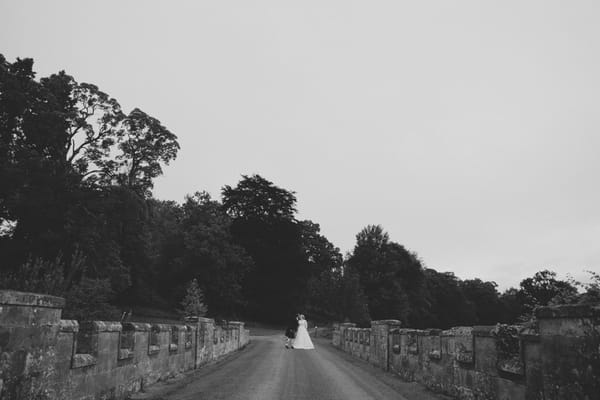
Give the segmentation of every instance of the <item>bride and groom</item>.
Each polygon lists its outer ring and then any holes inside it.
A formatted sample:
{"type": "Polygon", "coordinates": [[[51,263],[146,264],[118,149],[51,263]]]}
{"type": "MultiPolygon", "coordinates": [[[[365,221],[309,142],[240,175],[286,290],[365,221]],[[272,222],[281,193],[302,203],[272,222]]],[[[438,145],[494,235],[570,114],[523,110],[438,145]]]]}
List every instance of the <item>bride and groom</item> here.
{"type": "Polygon", "coordinates": [[[307,329],[307,322],[303,314],[296,314],[296,320],[289,325],[286,331],[286,340],[285,347],[293,349],[315,349],[307,329]]]}

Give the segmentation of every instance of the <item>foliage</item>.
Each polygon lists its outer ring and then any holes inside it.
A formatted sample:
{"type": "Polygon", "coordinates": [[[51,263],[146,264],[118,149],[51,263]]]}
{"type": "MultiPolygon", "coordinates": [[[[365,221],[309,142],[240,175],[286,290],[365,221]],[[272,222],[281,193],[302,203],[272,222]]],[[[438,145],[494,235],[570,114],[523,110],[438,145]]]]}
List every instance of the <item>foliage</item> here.
{"type": "Polygon", "coordinates": [[[439,272],[432,269],[425,270],[428,299],[430,307],[426,316],[428,326],[445,329],[454,326],[473,324],[477,321],[474,307],[468,300],[461,288],[460,279],[450,272],[439,272]]]}
{"type": "Polygon", "coordinates": [[[356,323],[361,327],[368,327],[371,320],[371,317],[369,313],[368,300],[360,283],[360,279],[358,273],[347,267],[342,275],[341,286],[341,302],[342,308],[341,313],[343,321],[351,321],[356,323]]]}
{"type": "Polygon", "coordinates": [[[356,237],[357,241],[353,251],[348,260],[348,266],[357,273],[361,284],[368,301],[370,316],[375,319],[397,318],[406,324],[418,324],[419,316],[425,307],[424,300],[425,280],[423,268],[416,255],[407,251],[402,245],[389,241],[389,236],[380,225],[369,225],[359,232],[356,237]]]}
{"type": "Polygon", "coordinates": [[[576,302],[578,293],[576,287],[568,281],[563,281],[556,278],[556,273],[549,270],[543,270],[538,272],[532,277],[522,280],[520,284],[520,289],[518,293],[519,299],[525,311],[524,320],[531,316],[535,307],[557,304],[563,304],[576,302]]]}
{"type": "Polygon", "coordinates": [[[222,188],[223,206],[230,216],[235,219],[250,219],[254,218],[268,221],[276,219],[293,220],[296,209],[296,198],[294,193],[278,187],[271,182],[256,174],[251,176],[242,175],[242,179],[235,188],[227,185],[222,188]]]}
{"type": "Polygon", "coordinates": [[[293,193],[276,186],[271,182],[257,175],[243,177],[236,187],[225,186],[222,191],[223,199],[223,208],[232,218],[231,229],[235,243],[243,247],[253,261],[253,265],[243,281],[244,295],[247,300],[246,314],[254,319],[276,322],[284,322],[285,316],[300,311],[306,304],[307,283],[310,277],[310,270],[305,247],[302,242],[303,225],[294,218],[296,198],[293,193]]]}
{"type": "MultiPolygon", "coordinates": [[[[147,200],[153,179],[162,173],[161,165],[166,164],[174,158],[179,147],[175,136],[155,119],[136,108],[127,116],[117,101],[92,84],[80,83],[63,71],[37,80],[33,71],[33,59],[17,59],[13,64],[0,55],[0,179],[3,183],[0,187],[0,254],[3,260],[2,269],[5,277],[26,276],[21,266],[31,264],[29,273],[48,274],[53,270],[47,260],[63,259],[62,270],[56,273],[57,279],[64,279],[62,293],[66,294],[77,286],[97,282],[99,290],[90,292],[100,296],[97,302],[129,302],[144,296],[146,269],[149,256],[147,200]],[[74,261],[85,258],[85,271],[74,261]]],[[[12,278],[11,287],[18,287],[19,283],[12,278]]]]}
{"type": "Polygon", "coordinates": [[[589,303],[600,303],[600,274],[594,271],[586,271],[589,275],[590,283],[582,283],[574,280],[570,282],[572,285],[583,289],[585,291],[577,298],[577,302],[582,304],[589,303]]]}
{"type": "Polygon", "coordinates": [[[500,299],[497,289],[497,284],[494,282],[486,282],[477,278],[475,279],[460,281],[460,287],[474,314],[474,319],[470,324],[475,324],[492,325],[505,319],[500,317],[503,312],[503,305],[500,299]]]}
{"type": "Polygon", "coordinates": [[[114,300],[114,292],[111,287],[109,279],[93,279],[84,277],[81,281],[73,286],[66,294],[66,307],[63,313],[63,318],[69,319],[86,320],[118,320],[120,313],[118,309],[110,303],[114,300]]]}
{"type": "Polygon", "coordinates": [[[121,153],[116,156],[116,161],[104,165],[110,167],[116,171],[113,175],[116,181],[141,193],[149,195],[149,191],[153,186],[153,179],[162,174],[161,163],[167,164],[176,157],[179,146],[175,136],[156,119],[136,108],[128,116],[123,119],[121,132],[118,141],[118,147],[121,153]]]}
{"type": "MultiPolygon", "coordinates": [[[[66,307],[63,312],[63,317],[69,319],[89,320],[98,319],[115,319],[119,314],[118,309],[110,304],[115,296],[108,279],[93,279],[84,277],[79,280],[73,280],[73,274],[64,274],[65,264],[59,255],[55,260],[51,261],[31,257],[15,271],[4,272],[0,277],[0,288],[54,295],[66,298],[66,307]]],[[[74,271],[81,272],[85,270],[85,258],[77,251],[71,261],[71,267],[74,271]]]]}
{"type": "Polygon", "coordinates": [[[47,261],[40,258],[34,258],[30,256],[16,271],[5,271],[0,276],[0,287],[4,289],[9,289],[27,292],[31,292],[54,295],[60,296],[64,294],[64,283],[63,265],[60,255],[54,261],[47,261]]]}
{"type": "Polygon", "coordinates": [[[207,312],[207,308],[204,302],[204,296],[202,291],[199,287],[197,280],[193,279],[187,286],[185,296],[181,302],[181,305],[183,308],[184,315],[188,317],[194,316],[199,317],[205,316],[207,312]]]}
{"type": "Polygon", "coordinates": [[[183,234],[183,259],[184,265],[188,265],[203,282],[207,282],[203,289],[207,296],[208,303],[216,316],[231,317],[238,314],[245,303],[242,294],[242,282],[252,263],[243,248],[233,243],[231,228],[232,221],[223,211],[220,204],[212,199],[205,193],[197,193],[193,196],[188,196],[183,206],[183,216],[182,220],[183,234]]]}
{"type": "Polygon", "coordinates": [[[231,219],[222,209],[221,204],[212,200],[207,193],[198,192],[194,195],[187,197],[183,206],[172,202],[163,202],[155,200],[150,201],[150,234],[151,250],[150,261],[153,278],[147,283],[156,282],[160,283],[155,288],[156,292],[172,306],[176,306],[185,289],[182,283],[198,278],[208,306],[213,316],[231,318],[241,315],[245,303],[242,292],[242,280],[253,262],[241,247],[235,244],[231,232],[231,219]]]}

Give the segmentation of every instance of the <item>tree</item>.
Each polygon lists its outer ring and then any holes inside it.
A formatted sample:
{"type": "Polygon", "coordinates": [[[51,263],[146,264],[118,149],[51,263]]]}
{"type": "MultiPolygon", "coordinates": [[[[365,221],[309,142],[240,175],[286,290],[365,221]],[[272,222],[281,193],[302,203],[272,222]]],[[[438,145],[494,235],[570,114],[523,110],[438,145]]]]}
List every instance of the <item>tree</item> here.
{"type": "Polygon", "coordinates": [[[540,306],[546,306],[552,303],[559,304],[569,302],[574,302],[577,295],[577,289],[571,282],[556,279],[556,273],[549,270],[543,270],[534,274],[534,276],[521,281],[518,295],[527,315],[531,315],[535,307],[540,306]]]}
{"type": "Polygon", "coordinates": [[[309,272],[311,276],[316,276],[325,271],[337,270],[341,268],[343,263],[343,257],[339,249],[335,246],[324,236],[320,232],[320,225],[309,220],[299,222],[301,230],[301,240],[306,259],[309,265],[309,272]]]}
{"type": "Polygon", "coordinates": [[[362,327],[368,327],[371,320],[369,312],[368,298],[365,294],[360,281],[359,275],[349,267],[345,267],[341,280],[341,303],[342,307],[341,312],[342,320],[355,322],[362,327]]]}
{"type": "Polygon", "coordinates": [[[276,219],[281,219],[289,221],[293,221],[295,212],[297,211],[295,205],[297,200],[294,193],[278,187],[271,182],[256,174],[251,176],[242,175],[242,178],[235,189],[228,185],[224,186],[222,190],[223,202],[223,207],[231,217],[237,220],[254,218],[268,221],[276,219]]]}
{"type": "Polygon", "coordinates": [[[302,242],[302,227],[294,218],[296,198],[293,193],[277,186],[258,175],[243,176],[236,187],[225,186],[222,191],[223,199],[223,208],[233,220],[232,231],[235,242],[244,248],[253,260],[253,267],[246,276],[243,284],[245,297],[248,301],[247,314],[251,318],[280,322],[285,320],[290,313],[297,312],[305,306],[307,294],[307,284],[310,274],[305,247],[302,242]]]}
{"type": "Polygon", "coordinates": [[[498,322],[514,323],[520,320],[518,318],[527,313],[524,306],[520,300],[519,290],[515,288],[509,288],[504,292],[500,295],[499,299],[501,302],[504,310],[502,320],[501,318],[498,322]]]}
{"type": "Polygon", "coordinates": [[[136,108],[122,122],[123,128],[118,139],[118,147],[121,153],[116,156],[116,160],[103,163],[105,170],[117,170],[114,174],[116,181],[125,186],[133,189],[137,192],[148,195],[153,186],[153,179],[162,174],[161,163],[167,164],[176,157],[179,146],[176,136],[165,127],[156,119],[136,108]]]}
{"type": "Polygon", "coordinates": [[[460,287],[474,312],[475,319],[472,324],[492,325],[504,321],[504,309],[497,290],[497,284],[494,282],[485,282],[477,278],[476,279],[460,281],[460,287]]]}
{"type": "Polygon", "coordinates": [[[452,272],[441,272],[431,269],[425,269],[427,292],[427,299],[430,305],[429,312],[424,317],[426,320],[426,326],[437,328],[445,329],[456,326],[472,324],[477,319],[473,305],[469,302],[461,289],[460,281],[452,272]]]}
{"type": "Polygon", "coordinates": [[[580,284],[585,291],[580,297],[578,301],[580,303],[600,303],[600,274],[596,272],[592,271],[586,271],[590,276],[590,282],[586,284],[580,284]]]}
{"type": "Polygon", "coordinates": [[[408,252],[402,245],[390,241],[387,233],[378,225],[369,225],[359,232],[356,237],[356,244],[353,251],[348,260],[348,266],[357,273],[368,301],[370,316],[375,319],[397,318],[406,324],[420,324],[420,317],[426,305],[423,301],[425,288],[424,283],[425,279],[422,266],[416,254],[408,252]]]}
{"type": "Polygon", "coordinates": [[[199,287],[197,280],[193,279],[188,285],[186,289],[186,294],[181,303],[185,317],[201,317],[207,314],[207,308],[204,303],[204,296],[202,291],[199,287]]]}
{"type": "Polygon", "coordinates": [[[306,272],[309,276],[307,283],[307,300],[306,307],[313,319],[319,319],[324,321],[343,320],[343,309],[340,302],[342,295],[342,276],[343,258],[340,250],[331,243],[325,236],[321,235],[319,225],[311,221],[307,220],[299,222],[302,230],[301,239],[307,265],[306,272]]]}
{"type": "Polygon", "coordinates": [[[231,230],[232,220],[223,210],[220,203],[213,201],[206,192],[198,192],[193,196],[188,196],[183,206],[182,226],[183,250],[181,265],[185,271],[199,277],[206,284],[202,287],[213,315],[220,317],[229,317],[238,316],[246,303],[242,291],[242,282],[252,265],[252,261],[242,247],[235,244],[231,230]]]}

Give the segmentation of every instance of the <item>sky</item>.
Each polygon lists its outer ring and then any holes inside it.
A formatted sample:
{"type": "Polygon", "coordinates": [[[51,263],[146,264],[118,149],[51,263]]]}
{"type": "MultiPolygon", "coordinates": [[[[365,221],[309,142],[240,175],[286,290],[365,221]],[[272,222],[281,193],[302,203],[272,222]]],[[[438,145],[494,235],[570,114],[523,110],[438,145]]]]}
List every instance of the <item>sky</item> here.
{"type": "Polygon", "coordinates": [[[297,193],[299,217],[319,223],[323,234],[344,252],[353,250],[356,234],[368,224],[381,224],[393,240],[416,252],[427,267],[455,273],[458,277],[494,280],[503,291],[545,267],[582,280],[585,270],[600,271],[600,8],[598,0],[406,1],[353,0],[285,1],[90,1],[0,0],[0,52],[11,62],[17,57],[33,57],[39,78],[64,69],[78,81],[94,83],[119,101],[127,113],[137,107],[157,118],[179,137],[180,154],[156,181],[154,196],[182,202],[185,195],[203,189],[219,200],[222,185],[235,185],[243,174],[259,174],[279,186],[297,193]]]}

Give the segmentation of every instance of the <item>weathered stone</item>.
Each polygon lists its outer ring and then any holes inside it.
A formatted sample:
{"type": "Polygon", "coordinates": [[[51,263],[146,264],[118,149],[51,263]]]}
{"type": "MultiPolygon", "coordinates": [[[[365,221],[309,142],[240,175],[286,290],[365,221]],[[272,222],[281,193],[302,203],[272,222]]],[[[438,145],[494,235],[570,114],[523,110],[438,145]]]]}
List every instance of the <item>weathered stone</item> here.
{"type": "Polygon", "coordinates": [[[0,291],[0,297],[4,303],[0,305],[0,399],[5,400],[36,399],[52,400],[67,399],[125,399],[129,393],[141,390],[143,386],[195,368],[245,346],[249,340],[249,333],[240,322],[229,324],[229,340],[215,352],[206,339],[215,329],[214,320],[205,318],[199,319],[195,324],[176,325],[172,331],[170,325],[97,321],[78,322],[70,320],[59,320],[63,300],[46,296],[8,291],[0,291]],[[179,351],[178,343],[185,343],[185,351],[179,351]],[[173,348],[175,337],[177,342],[177,352],[173,348]]]}
{"type": "MultiPolygon", "coordinates": [[[[514,326],[500,325],[494,326],[457,327],[442,331],[401,329],[378,321],[373,322],[370,331],[373,340],[380,348],[371,348],[372,362],[384,369],[389,369],[404,379],[423,383],[432,390],[445,393],[460,399],[521,400],[558,400],[567,399],[600,400],[600,305],[564,306],[543,308],[536,311],[537,319],[527,324],[514,326]],[[386,350],[387,359],[381,353],[382,348],[386,350]]],[[[349,328],[339,324],[332,337],[346,338],[346,345],[340,345],[341,349],[360,357],[361,353],[356,351],[349,328]]]]}
{"type": "Polygon", "coordinates": [[[119,348],[118,358],[119,360],[132,359],[134,355],[134,353],[132,349],[126,348],[121,348],[120,350],[119,348]]]}
{"type": "Polygon", "coordinates": [[[65,300],[66,299],[54,296],[9,290],[0,290],[0,305],[11,305],[26,306],[34,308],[40,307],[43,308],[57,308],[62,309],[65,305],[65,300]]]}
{"type": "Polygon", "coordinates": [[[123,329],[136,331],[139,332],[147,332],[151,330],[152,325],[148,323],[128,322],[122,323],[123,329]]]}
{"type": "Polygon", "coordinates": [[[75,354],[74,356],[73,354],[72,364],[72,368],[78,368],[87,367],[91,366],[96,365],[97,361],[96,357],[90,354],[75,354]]]}
{"type": "Polygon", "coordinates": [[[59,324],[60,326],[60,331],[63,332],[70,332],[77,333],[79,330],[79,325],[77,321],[75,320],[61,320],[59,324]]]}

